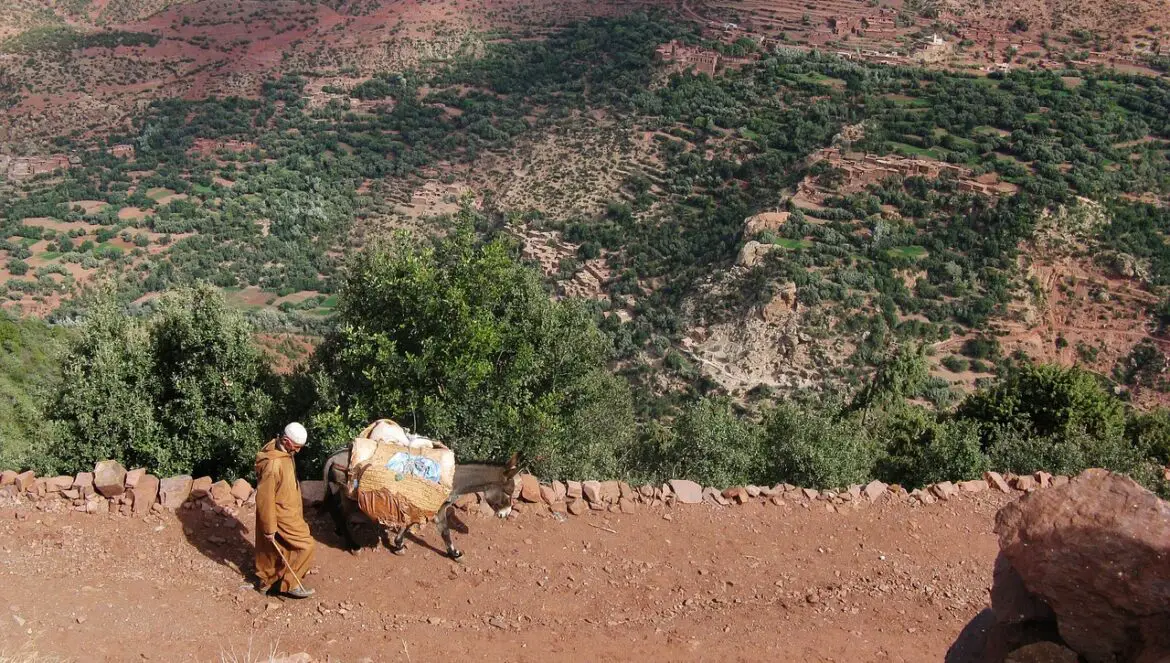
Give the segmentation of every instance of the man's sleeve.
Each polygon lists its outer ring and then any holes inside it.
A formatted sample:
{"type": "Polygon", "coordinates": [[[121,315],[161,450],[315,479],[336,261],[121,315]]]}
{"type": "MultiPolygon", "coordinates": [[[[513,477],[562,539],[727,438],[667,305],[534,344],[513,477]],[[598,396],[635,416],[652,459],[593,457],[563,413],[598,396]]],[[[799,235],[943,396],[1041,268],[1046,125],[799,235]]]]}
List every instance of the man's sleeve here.
{"type": "Polygon", "coordinates": [[[275,464],[270,462],[260,477],[256,493],[256,517],[257,531],[264,535],[275,534],[277,529],[276,504],[276,494],[279,481],[278,468],[275,464]]]}

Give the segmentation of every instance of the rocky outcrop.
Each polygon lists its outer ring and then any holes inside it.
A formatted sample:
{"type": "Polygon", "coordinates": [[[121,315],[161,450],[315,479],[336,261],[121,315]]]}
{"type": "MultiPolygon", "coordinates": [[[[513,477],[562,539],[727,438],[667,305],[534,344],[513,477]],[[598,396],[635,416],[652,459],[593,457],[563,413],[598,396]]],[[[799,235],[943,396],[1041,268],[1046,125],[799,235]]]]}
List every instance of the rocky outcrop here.
{"type": "Polygon", "coordinates": [[[775,232],[781,229],[787,222],[790,216],[790,212],[764,212],[748,218],[745,222],[744,234],[746,237],[753,238],[766,231],[775,232]]]}
{"type": "Polygon", "coordinates": [[[758,241],[750,240],[744,245],[739,254],[736,264],[741,267],[750,268],[758,265],[762,263],[765,256],[769,254],[775,247],[770,244],[764,244],[758,241]]]}
{"type": "MultiPolygon", "coordinates": [[[[992,607],[997,624],[989,638],[989,648],[1013,637],[1026,638],[1029,631],[1053,631],[1057,645],[1068,648],[1087,662],[1146,663],[1170,660],[1170,505],[1124,476],[1101,470],[1089,470],[1067,483],[1042,477],[1022,488],[1030,493],[1000,510],[994,527],[1001,543],[992,592],[992,607]]],[[[1059,648],[1033,647],[1027,657],[989,652],[986,661],[1066,660],[1059,648]],[[1035,658],[1041,654],[1056,658],[1035,658]]]]}

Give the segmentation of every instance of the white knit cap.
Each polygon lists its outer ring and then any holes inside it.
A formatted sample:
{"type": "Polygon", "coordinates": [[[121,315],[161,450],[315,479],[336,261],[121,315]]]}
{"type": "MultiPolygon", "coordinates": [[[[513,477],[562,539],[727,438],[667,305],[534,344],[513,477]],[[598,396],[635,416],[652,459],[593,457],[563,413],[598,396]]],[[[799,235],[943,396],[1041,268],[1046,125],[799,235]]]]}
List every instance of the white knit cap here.
{"type": "Polygon", "coordinates": [[[285,427],[283,434],[291,443],[298,447],[304,446],[307,441],[307,431],[300,423],[292,422],[285,427]]]}

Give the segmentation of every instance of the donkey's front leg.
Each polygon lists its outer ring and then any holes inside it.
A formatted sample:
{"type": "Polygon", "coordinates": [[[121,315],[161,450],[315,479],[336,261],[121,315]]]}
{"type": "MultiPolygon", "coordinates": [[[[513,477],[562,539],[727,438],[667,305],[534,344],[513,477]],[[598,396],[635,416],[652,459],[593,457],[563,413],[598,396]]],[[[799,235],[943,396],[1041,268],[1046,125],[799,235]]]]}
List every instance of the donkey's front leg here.
{"type": "Polygon", "coordinates": [[[340,526],[339,528],[349,551],[355,554],[359,553],[361,549],[354,531],[353,520],[356,510],[356,503],[351,500],[343,494],[336,495],[337,503],[337,513],[339,514],[340,526]]]}
{"type": "Polygon", "coordinates": [[[452,502],[447,501],[440,509],[436,517],[436,524],[439,532],[446,546],[448,556],[453,560],[457,560],[462,557],[463,553],[453,546],[448,517],[453,506],[452,502]]]}

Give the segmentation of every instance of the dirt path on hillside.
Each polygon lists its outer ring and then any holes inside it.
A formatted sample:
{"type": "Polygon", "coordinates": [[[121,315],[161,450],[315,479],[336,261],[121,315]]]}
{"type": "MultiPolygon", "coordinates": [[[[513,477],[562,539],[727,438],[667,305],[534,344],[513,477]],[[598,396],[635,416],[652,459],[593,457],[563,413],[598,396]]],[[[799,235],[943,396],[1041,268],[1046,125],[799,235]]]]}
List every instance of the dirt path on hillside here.
{"type": "Polygon", "coordinates": [[[196,510],[143,518],[40,511],[36,504],[0,505],[0,652],[35,651],[79,661],[219,661],[224,654],[289,653],[303,651],[333,661],[870,661],[940,662],[963,627],[986,606],[996,546],[991,530],[994,512],[1010,498],[988,492],[927,506],[897,503],[829,511],[824,503],[750,504],[727,508],[713,506],[639,507],[635,515],[596,513],[563,519],[532,505],[503,522],[474,512],[459,514],[469,532],[455,535],[465,554],[463,563],[450,562],[428,546],[441,545],[432,529],[400,556],[375,548],[355,557],[342,551],[326,517],[311,510],[311,524],[320,543],[315,572],[307,579],[318,595],[302,602],[265,599],[246,585],[252,551],[251,514],[234,520],[196,510]]]}

